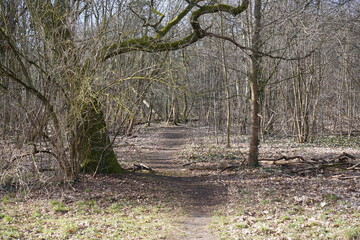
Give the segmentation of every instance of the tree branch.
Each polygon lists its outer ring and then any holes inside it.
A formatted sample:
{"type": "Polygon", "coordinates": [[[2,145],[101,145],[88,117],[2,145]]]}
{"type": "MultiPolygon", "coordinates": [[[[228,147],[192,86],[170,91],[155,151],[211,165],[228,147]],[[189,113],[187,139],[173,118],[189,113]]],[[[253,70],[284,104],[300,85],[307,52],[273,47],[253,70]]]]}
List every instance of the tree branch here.
{"type": "Polygon", "coordinates": [[[159,52],[164,51],[176,50],[184,48],[207,36],[211,36],[205,34],[206,31],[201,28],[199,21],[200,17],[206,14],[220,12],[226,12],[235,16],[246,10],[249,4],[249,0],[243,0],[242,4],[236,7],[229,5],[223,4],[204,6],[199,6],[198,4],[201,0],[195,1],[188,1],[189,5],[178,15],[164,27],[156,33],[154,37],[144,36],[140,38],[135,38],[121,42],[117,42],[102,48],[100,54],[100,61],[106,60],[114,56],[128,52],[133,51],[159,52]],[[162,38],[188,14],[196,6],[200,8],[192,13],[190,19],[190,23],[194,31],[178,41],[162,41],[162,38]]]}
{"type": "Polygon", "coordinates": [[[0,83],[0,87],[2,88],[4,92],[7,92],[8,90],[8,88],[4,85],[0,83]]]}
{"type": "Polygon", "coordinates": [[[183,19],[196,5],[195,3],[190,3],[183,11],[172,20],[165,25],[167,26],[164,27],[156,33],[155,38],[156,39],[160,39],[166,35],[169,31],[183,19]]]}
{"type": "Polygon", "coordinates": [[[228,41],[232,43],[237,47],[242,50],[247,50],[260,55],[261,56],[270,57],[268,58],[284,60],[290,61],[299,60],[306,58],[310,56],[317,50],[316,48],[310,51],[310,52],[303,56],[301,56],[289,58],[282,56],[271,55],[271,54],[260,51],[257,51],[250,47],[246,47],[240,44],[233,39],[229,37],[209,32],[204,32],[203,34],[206,36],[213,37],[221,39],[228,41]]]}
{"type": "Polygon", "coordinates": [[[220,12],[226,12],[231,14],[234,16],[236,16],[242,12],[246,10],[249,4],[249,0],[244,0],[241,5],[237,6],[239,7],[235,7],[228,5],[224,4],[212,5],[202,7],[194,12],[193,12],[191,17],[190,19],[190,23],[192,26],[196,35],[199,37],[203,37],[203,32],[204,32],[201,27],[198,19],[202,16],[206,14],[220,12]]]}
{"type": "Polygon", "coordinates": [[[100,60],[106,60],[114,56],[125,53],[138,50],[148,52],[157,52],[175,50],[181,49],[186,47],[199,40],[199,38],[196,38],[194,34],[192,33],[180,40],[171,42],[160,42],[151,37],[145,36],[141,38],[137,38],[128,40],[120,43],[115,43],[102,49],[102,53],[105,53],[100,55],[100,60]]]}
{"type": "Polygon", "coordinates": [[[60,129],[60,124],[55,112],[53,106],[47,98],[40,92],[35,88],[27,84],[21,79],[12,71],[4,66],[0,63],[0,73],[3,73],[4,76],[6,76],[10,78],[23,87],[30,93],[37,97],[45,106],[52,118],[56,129],[60,129]]]}

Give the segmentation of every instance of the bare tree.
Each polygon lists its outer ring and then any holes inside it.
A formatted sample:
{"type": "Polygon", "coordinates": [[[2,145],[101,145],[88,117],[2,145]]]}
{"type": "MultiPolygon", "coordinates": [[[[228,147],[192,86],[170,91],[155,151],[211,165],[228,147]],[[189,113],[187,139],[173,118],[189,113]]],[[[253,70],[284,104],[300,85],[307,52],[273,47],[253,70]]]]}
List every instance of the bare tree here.
{"type": "MultiPolygon", "coordinates": [[[[7,26],[1,28],[1,35],[5,36],[5,41],[19,66],[17,70],[10,66],[0,65],[1,74],[20,86],[39,100],[43,105],[50,121],[48,126],[52,127],[50,138],[56,155],[66,178],[71,178],[80,172],[80,164],[85,171],[106,173],[123,171],[116,159],[108,133],[101,102],[96,86],[99,82],[97,69],[108,65],[116,56],[135,51],[154,52],[170,51],[184,48],[207,36],[199,21],[202,16],[218,12],[226,12],[236,16],[247,9],[248,0],[235,7],[224,4],[213,4],[200,0],[181,3],[182,10],[163,23],[164,15],[155,9],[152,2],[141,6],[151,10],[157,14],[144,15],[132,10],[136,17],[143,20],[143,26],[152,30],[148,32],[136,32],[127,36],[123,34],[118,37],[106,31],[113,23],[117,11],[121,11],[121,5],[126,2],[118,2],[117,6],[109,1],[103,2],[101,6],[102,12],[92,17],[83,14],[93,11],[90,7],[100,3],[93,1],[90,5],[86,2],[76,1],[42,1],[38,2],[24,1],[25,10],[31,23],[26,26],[33,34],[42,48],[42,56],[34,57],[28,54],[25,48],[19,47],[17,40],[9,30],[7,26]],[[175,26],[187,20],[191,30],[184,36],[177,38],[169,36],[175,26]],[[31,85],[41,73],[42,83],[49,84],[56,90],[45,94],[37,85],[31,85]],[[78,24],[95,25],[81,36],[78,24]],[[27,63],[31,68],[25,67],[27,63]]],[[[29,44],[33,37],[26,36],[29,44]]],[[[174,104],[176,99],[174,95],[174,104]]]]}

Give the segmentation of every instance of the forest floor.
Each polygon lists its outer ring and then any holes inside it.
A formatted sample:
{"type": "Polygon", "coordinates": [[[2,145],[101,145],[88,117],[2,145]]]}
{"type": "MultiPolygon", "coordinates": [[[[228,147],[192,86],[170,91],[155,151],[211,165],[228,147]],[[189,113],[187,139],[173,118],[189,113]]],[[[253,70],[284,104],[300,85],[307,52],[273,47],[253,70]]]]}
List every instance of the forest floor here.
{"type": "MultiPolygon", "coordinates": [[[[16,194],[0,191],[0,239],[167,239],[172,240],[185,239],[319,239],[360,239],[360,171],[354,168],[341,168],[337,165],[324,169],[305,166],[297,159],[290,159],[295,162],[289,165],[287,160],[280,160],[280,164],[269,164],[273,161],[265,161],[260,168],[247,169],[239,165],[246,157],[246,139],[234,139],[233,148],[224,148],[220,137],[217,145],[213,134],[208,128],[183,125],[173,126],[162,124],[154,124],[150,127],[141,126],[132,137],[116,139],[115,148],[122,166],[129,169],[128,173],[120,175],[82,175],[79,181],[70,186],[57,186],[16,194]],[[153,170],[130,171],[135,164],[143,164],[153,170]]],[[[300,156],[304,159],[316,159],[323,161],[339,158],[341,162],[348,161],[358,162],[360,158],[360,148],[357,142],[336,138],[313,144],[297,144],[283,139],[268,141],[261,144],[260,159],[278,159],[282,157],[300,156]]]]}

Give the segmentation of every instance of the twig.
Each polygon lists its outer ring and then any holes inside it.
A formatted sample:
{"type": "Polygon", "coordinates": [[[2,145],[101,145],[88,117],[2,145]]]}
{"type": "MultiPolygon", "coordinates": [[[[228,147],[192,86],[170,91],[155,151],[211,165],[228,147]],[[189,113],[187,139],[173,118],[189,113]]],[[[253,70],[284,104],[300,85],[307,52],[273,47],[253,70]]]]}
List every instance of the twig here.
{"type": "Polygon", "coordinates": [[[39,153],[44,153],[54,156],[57,160],[57,155],[54,153],[48,150],[36,150],[33,152],[29,153],[18,156],[16,156],[10,160],[10,164],[11,163],[18,159],[30,156],[33,156],[39,153]]]}
{"type": "Polygon", "coordinates": [[[343,160],[347,160],[345,159],[348,158],[353,160],[357,159],[355,157],[345,152],[342,153],[342,154],[337,157],[337,159],[341,160],[339,161],[343,160]]]}
{"type": "Polygon", "coordinates": [[[222,169],[220,172],[221,173],[227,170],[233,170],[240,167],[241,166],[237,166],[233,165],[232,166],[228,166],[222,169]]]}
{"type": "Polygon", "coordinates": [[[354,179],[360,179],[360,176],[352,176],[340,175],[336,175],[332,177],[335,178],[342,180],[352,179],[356,180],[354,179]]]}
{"type": "Polygon", "coordinates": [[[353,170],[358,169],[359,165],[360,167],[360,162],[352,166],[347,168],[347,170],[353,170]]]}

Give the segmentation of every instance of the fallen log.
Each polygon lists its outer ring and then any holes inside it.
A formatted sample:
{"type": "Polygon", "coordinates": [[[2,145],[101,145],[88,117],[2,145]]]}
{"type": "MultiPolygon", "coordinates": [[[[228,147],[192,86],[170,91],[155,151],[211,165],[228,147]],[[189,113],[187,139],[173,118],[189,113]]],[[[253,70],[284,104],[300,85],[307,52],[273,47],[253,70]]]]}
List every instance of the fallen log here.
{"type": "Polygon", "coordinates": [[[327,160],[323,158],[318,159],[314,158],[311,158],[311,161],[308,161],[303,157],[299,155],[297,156],[293,156],[289,157],[284,155],[278,158],[267,158],[259,159],[259,161],[269,161],[275,163],[278,161],[285,160],[283,161],[288,161],[296,159],[300,159],[302,162],[309,163],[309,164],[316,163],[314,164],[321,162],[321,163],[340,162],[345,162],[350,159],[352,160],[356,160],[356,158],[352,155],[345,152],[343,152],[343,153],[336,157],[327,160]]]}
{"type": "MultiPolygon", "coordinates": [[[[344,162],[337,162],[333,163],[324,163],[316,164],[316,166],[314,167],[303,168],[290,171],[293,173],[298,173],[308,171],[314,171],[325,170],[333,168],[337,168],[334,170],[349,170],[349,168],[353,167],[352,163],[344,162]],[[350,167],[348,166],[351,165],[350,167]]],[[[356,167],[352,169],[350,170],[358,170],[356,167]]]]}
{"type": "Polygon", "coordinates": [[[132,170],[133,172],[138,171],[144,170],[153,171],[152,169],[144,164],[140,163],[136,163],[138,164],[133,164],[133,168],[132,170]]]}
{"type": "Polygon", "coordinates": [[[275,163],[277,161],[283,160],[288,161],[295,159],[299,159],[304,162],[305,162],[307,161],[303,158],[305,157],[300,156],[296,156],[288,157],[284,155],[278,158],[274,159],[269,158],[259,159],[259,161],[271,161],[275,163]]]}
{"type": "Polygon", "coordinates": [[[292,173],[303,173],[324,171],[327,170],[333,171],[360,170],[360,162],[354,162],[356,159],[356,157],[350,154],[344,152],[339,155],[334,157],[328,156],[320,159],[316,159],[312,158],[311,160],[307,161],[304,157],[300,156],[290,156],[292,157],[282,156],[274,159],[270,158],[261,159],[258,161],[270,161],[274,164],[279,165],[284,168],[289,168],[292,173]],[[294,159],[299,159],[299,161],[289,161],[294,159]]]}

